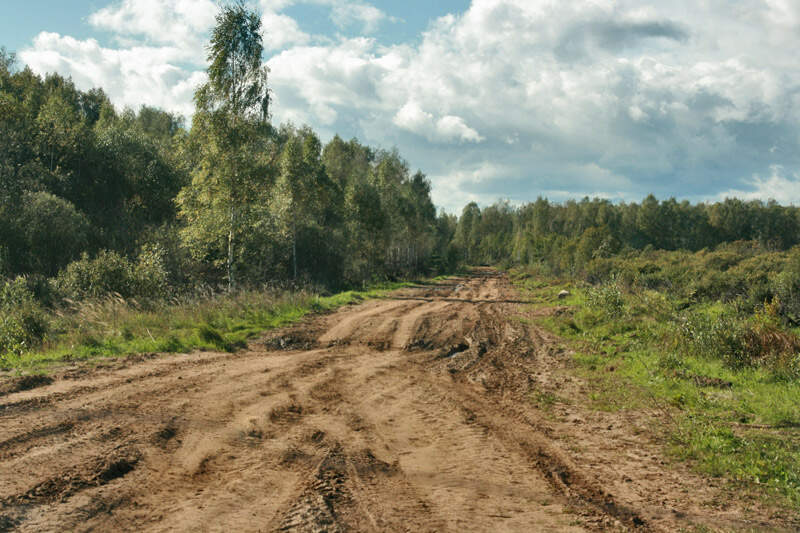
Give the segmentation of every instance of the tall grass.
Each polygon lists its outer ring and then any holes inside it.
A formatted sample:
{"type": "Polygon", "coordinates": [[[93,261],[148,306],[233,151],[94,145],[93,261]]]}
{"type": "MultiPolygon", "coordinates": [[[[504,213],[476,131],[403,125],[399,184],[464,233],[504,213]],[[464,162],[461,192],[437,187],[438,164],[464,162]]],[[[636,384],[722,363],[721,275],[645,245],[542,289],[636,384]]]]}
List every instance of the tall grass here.
{"type": "Polygon", "coordinates": [[[218,293],[208,290],[166,300],[139,300],[114,294],[82,301],[67,301],[48,315],[49,327],[41,344],[33,349],[10,351],[0,354],[0,367],[21,371],[39,371],[54,363],[148,352],[188,352],[195,349],[234,351],[245,346],[246,341],[265,331],[292,323],[309,313],[329,310],[367,298],[381,296],[385,291],[400,287],[400,283],[386,284],[361,291],[351,291],[323,297],[311,290],[293,290],[269,287],[232,293],[218,293]]]}

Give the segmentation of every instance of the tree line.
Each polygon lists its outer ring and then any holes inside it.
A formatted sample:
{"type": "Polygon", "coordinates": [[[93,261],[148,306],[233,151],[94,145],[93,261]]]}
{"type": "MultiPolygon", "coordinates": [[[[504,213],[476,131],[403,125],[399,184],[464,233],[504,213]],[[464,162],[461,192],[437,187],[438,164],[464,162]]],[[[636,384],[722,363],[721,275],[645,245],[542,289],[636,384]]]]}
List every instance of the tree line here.
{"type": "Polygon", "coordinates": [[[208,48],[208,82],[195,91],[195,114],[188,128],[182,117],[149,106],[117,112],[103,89],[78,90],[70,79],[52,73],[40,78],[27,67],[19,68],[13,53],[0,50],[0,276],[47,280],[69,296],[89,296],[108,291],[148,296],[201,284],[232,288],[285,280],[309,282],[334,288],[448,268],[442,253],[455,230],[456,218],[437,213],[430,196],[430,183],[422,172],[413,173],[398,151],[378,149],[336,136],[324,145],[313,129],[286,124],[276,127],[271,122],[268,71],[262,64],[261,19],[241,1],[221,6],[208,48]]]}
{"type": "Polygon", "coordinates": [[[651,194],[640,203],[615,203],[599,198],[553,203],[540,196],[536,201],[517,206],[501,201],[482,209],[472,202],[463,209],[454,235],[453,246],[463,261],[472,264],[509,263],[546,266],[554,274],[574,274],[586,269],[592,260],[608,258],[618,254],[648,249],[698,251],[737,241],[752,241],[765,250],[782,251],[800,244],[800,209],[794,206],[782,206],[773,201],[745,201],[731,197],[719,202],[692,204],[687,201],[679,202],[672,198],[660,201],[651,194]]]}

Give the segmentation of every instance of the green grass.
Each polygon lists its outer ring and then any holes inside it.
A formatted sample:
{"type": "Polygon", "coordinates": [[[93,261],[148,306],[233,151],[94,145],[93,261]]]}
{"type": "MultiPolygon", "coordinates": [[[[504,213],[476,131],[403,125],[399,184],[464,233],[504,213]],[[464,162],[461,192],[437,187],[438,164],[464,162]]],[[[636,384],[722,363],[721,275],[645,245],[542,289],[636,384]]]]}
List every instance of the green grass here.
{"type": "Polygon", "coordinates": [[[359,291],[348,291],[328,296],[321,296],[308,291],[291,292],[282,290],[244,291],[229,295],[211,295],[164,303],[141,305],[135,301],[112,297],[99,300],[76,303],[71,308],[56,312],[51,318],[51,330],[42,346],[26,353],[0,355],[0,368],[17,373],[42,373],[61,363],[153,352],[186,353],[195,350],[235,351],[246,346],[247,341],[269,330],[294,323],[312,312],[325,312],[366,299],[383,297],[388,292],[410,284],[406,283],[384,283],[359,291]]]}
{"type": "MultiPolygon", "coordinates": [[[[676,317],[688,313],[710,317],[713,321],[733,312],[734,303],[704,302],[687,307],[664,292],[640,291],[598,295],[596,288],[577,289],[567,302],[569,312],[538,318],[537,323],[570,341],[574,350],[574,370],[590,384],[587,400],[589,407],[603,411],[644,410],[658,413],[653,422],[654,432],[664,438],[666,452],[674,458],[687,461],[699,472],[729,480],[735,485],[800,511],[800,379],[766,363],[741,367],[732,366],[729,361],[703,352],[677,333],[676,317]]],[[[517,275],[515,283],[525,296],[533,300],[549,301],[565,284],[559,281],[529,280],[517,275]]]]}

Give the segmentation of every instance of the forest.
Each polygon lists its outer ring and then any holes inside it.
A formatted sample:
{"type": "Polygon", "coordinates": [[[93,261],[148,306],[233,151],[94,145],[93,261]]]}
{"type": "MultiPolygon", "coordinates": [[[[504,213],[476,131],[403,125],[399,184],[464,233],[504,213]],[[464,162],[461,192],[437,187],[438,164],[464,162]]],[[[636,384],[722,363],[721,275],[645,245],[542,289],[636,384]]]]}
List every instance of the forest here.
{"type": "MultiPolygon", "coordinates": [[[[239,309],[253,295],[278,295],[372,287],[375,283],[455,268],[454,258],[446,255],[456,224],[456,217],[437,213],[430,196],[430,183],[422,172],[413,172],[397,150],[378,149],[336,136],[325,144],[311,128],[272,124],[267,68],[262,65],[261,19],[241,1],[222,8],[208,46],[208,82],[195,90],[195,112],[188,127],[184,118],[149,106],[119,112],[101,88],[81,92],[71,80],[54,73],[42,77],[16,62],[15,54],[0,49],[0,279],[0,354],[8,361],[45,346],[82,346],[88,354],[96,352],[109,334],[93,330],[86,315],[94,304],[109,307],[118,302],[132,313],[148,310],[153,317],[174,316],[176,301],[191,309],[200,300],[212,307],[224,301],[239,309]],[[72,332],[78,337],[74,343],[65,340],[72,332]]],[[[170,331],[157,343],[150,326],[138,327],[161,349],[172,351],[187,347],[170,331]]],[[[195,342],[230,346],[210,324],[206,331],[190,333],[195,342]]],[[[274,319],[258,313],[251,329],[274,319]]],[[[127,340],[137,335],[127,332],[120,337],[127,340]]]]}
{"type": "Polygon", "coordinates": [[[800,304],[796,303],[800,265],[794,248],[800,239],[800,211],[796,207],[737,199],[697,204],[647,197],[640,203],[615,203],[598,198],[555,203],[543,198],[520,206],[501,201],[482,209],[472,202],[458,216],[436,211],[425,174],[413,171],[396,149],[375,148],[336,136],[324,143],[309,126],[272,125],[268,70],[263,65],[259,18],[240,4],[234,4],[220,14],[208,48],[208,82],[197,89],[192,120],[149,106],[119,111],[101,88],[83,91],[56,72],[39,77],[4,48],[0,53],[0,291],[0,353],[21,355],[72,326],[57,325],[85,303],[117,298],[150,307],[203,294],[205,298],[278,287],[326,293],[453,272],[465,265],[522,266],[543,275],[567,277],[594,285],[618,279],[652,288],[681,285],[690,297],[738,299],[751,310],[774,298],[786,323],[800,321],[800,304]]]}

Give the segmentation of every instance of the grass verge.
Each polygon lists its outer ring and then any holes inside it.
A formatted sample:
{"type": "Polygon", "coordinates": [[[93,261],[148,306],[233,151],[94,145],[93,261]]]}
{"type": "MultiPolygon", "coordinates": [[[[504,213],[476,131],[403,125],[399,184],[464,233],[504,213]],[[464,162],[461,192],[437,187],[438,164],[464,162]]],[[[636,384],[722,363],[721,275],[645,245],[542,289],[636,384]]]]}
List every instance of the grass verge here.
{"type": "Polygon", "coordinates": [[[758,358],[743,360],[737,344],[727,341],[741,330],[751,336],[758,334],[768,340],[790,338],[797,332],[773,329],[762,314],[733,317],[735,303],[706,302],[689,305],[665,292],[646,290],[620,290],[612,285],[577,288],[561,280],[549,281],[529,276],[520,269],[511,273],[516,286],[538,307],[557,304],[568,307],[564,312],[539,318],[538,324],[572,342],[575,371],[590,384],[588,399],[591,408],[602,410],[645,410],[659,414],[652,427],[665,438],[665,448],[672,457],[689,462],[699,472],[728,480],[738,488],[800,512],[800,380],[794,372],[796,361],[789,356],[769,352],[758,358]],[[556,294],[567,287],[571,293],[567,299],[558,300],[556,294]],[[727,331],[719,331],[722,323],[727,331]]]}
{"type": "Polygon", "coordinates": [[[247,341],[266,331],[296,322],[311,312],[324,312],[366,299],[380,297],[409,283],[384,283],[359,291],[348,291],[328,296],[321,296],[312,292],[273,289],[201,296],[167,302],[143,304],[118,297],[75,303],[69,308],[55,311],[50,321],[52,325],[43,345],[27,352],[0,354],[0,369],[14,374],[47,372],[53,366],[66,362],[104,358],[151,352],[186,353],[196,349],[232,352],[245,346],[247,341]]]}

